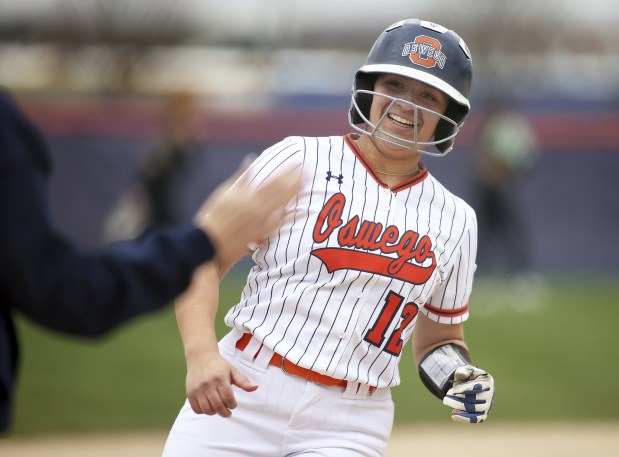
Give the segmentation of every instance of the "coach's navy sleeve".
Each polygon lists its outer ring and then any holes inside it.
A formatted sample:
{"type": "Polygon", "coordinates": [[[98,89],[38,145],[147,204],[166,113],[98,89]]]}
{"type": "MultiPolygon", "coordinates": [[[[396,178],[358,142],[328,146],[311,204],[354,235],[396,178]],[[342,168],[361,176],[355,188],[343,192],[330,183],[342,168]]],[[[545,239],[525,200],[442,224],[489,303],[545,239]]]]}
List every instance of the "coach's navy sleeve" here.
{"type": "Polygon", "coordinates": [[[152,232],[135,241],[114,244],[98,250],[84,251],[58,232],[52,224],[49,212],[47,181],[49,166],[46,146],[37,129],[21,115],[7,96],[0,93],[0,306],[5,310],[18,309],[34,321],[50,329],[72,334],[94,336],[102,334],[134,316],[160,308],[186,289],[194,268],[213,256],[213,248],[207,236],[194,226],[152,232]]]}
{"type": "Polygon", "coordinates": [[[13,394],[19,357],[19,347],[12,316],[17,309],[45,328],[76,335],[95,336],[103,334],[135,316],[161,308],[186,288],[195,267],[213,257],[213,247],[207,236],[194,226],[152,232],[133,242],[119,243],[97,250],[83,251],[57,231],[52,224],[49,212],[47,178],[50,168],[46,146],[38,130],[20,114],[9,97],[0,91],[0,433],[10,427],[13,394]]]}

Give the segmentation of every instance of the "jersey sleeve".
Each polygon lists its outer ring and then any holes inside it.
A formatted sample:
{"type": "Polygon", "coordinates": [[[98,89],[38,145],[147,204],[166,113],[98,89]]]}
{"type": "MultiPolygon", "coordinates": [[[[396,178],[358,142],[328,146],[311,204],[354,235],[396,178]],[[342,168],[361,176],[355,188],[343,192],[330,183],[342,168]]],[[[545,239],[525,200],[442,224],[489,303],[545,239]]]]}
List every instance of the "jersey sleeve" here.
{"type": "MultiPolygon", "coordinates": [[[[258,188],[275,177],[284,173],[288,173],[293,172],[303,166],[303,157],[305,149],[303,138],[299,137],[287,137],[264,151],[253,161],[240,179],[247,179],[251,187],[258,188]]],[[[250,250],[256,251],[261,240],[247,244],[250,250]]]]}
{"type": "Polygon", "coordinates": [[[475,213],[468,205],[466,209],[465,229],[461,238],[454,251],[449,263],[443,272],[444,280],[440,286],[436,289],[429,300],[421,309],[424,314],[435,322],[447,324],[457,324],[469,319],[469,299],[472,289],[474,273],[476,269],[477,235],[477,225],[475,213]]]}
{"type": "Polygon", "coordinates": [[[241,179],[248,179],[251,186],[257,188],[275,177],[284,173],[289,173],[303,166],[304,142],[302,137],[288,137],[283,140],[268,148],[259,155],[248,168],[241,179]]]}

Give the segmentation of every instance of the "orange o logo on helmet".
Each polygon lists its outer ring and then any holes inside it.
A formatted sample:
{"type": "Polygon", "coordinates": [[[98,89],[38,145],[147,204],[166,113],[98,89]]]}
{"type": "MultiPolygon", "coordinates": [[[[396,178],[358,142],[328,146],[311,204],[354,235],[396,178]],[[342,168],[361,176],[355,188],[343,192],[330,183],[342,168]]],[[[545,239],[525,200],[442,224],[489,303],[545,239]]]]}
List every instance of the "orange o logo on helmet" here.
{"type": "Polygon", "coordinates": [[[445,54],[441,50],[442,46],[439,40],[423,35],[421,35],[416,37],[414,41],[405,44],[402,53],[403,57],[408,56],[413,63],[428,68],[432,68],[437,65],[442,69],[444,68],[447,58],[445,54]]]}

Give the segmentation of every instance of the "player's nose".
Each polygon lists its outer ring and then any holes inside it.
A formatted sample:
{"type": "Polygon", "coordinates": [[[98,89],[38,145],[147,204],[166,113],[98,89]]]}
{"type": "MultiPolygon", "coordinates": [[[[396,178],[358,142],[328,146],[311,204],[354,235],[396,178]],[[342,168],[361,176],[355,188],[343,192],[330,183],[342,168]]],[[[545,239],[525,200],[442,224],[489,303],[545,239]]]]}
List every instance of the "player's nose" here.
{"type": "Polygon", "coordinates": [[[421,115],[422,111],[418,109],[416,104],[413,100],[405,99],[399,99],[395,104],[391,111],[408,120],[413,123],[419,122],[421,115]]]}

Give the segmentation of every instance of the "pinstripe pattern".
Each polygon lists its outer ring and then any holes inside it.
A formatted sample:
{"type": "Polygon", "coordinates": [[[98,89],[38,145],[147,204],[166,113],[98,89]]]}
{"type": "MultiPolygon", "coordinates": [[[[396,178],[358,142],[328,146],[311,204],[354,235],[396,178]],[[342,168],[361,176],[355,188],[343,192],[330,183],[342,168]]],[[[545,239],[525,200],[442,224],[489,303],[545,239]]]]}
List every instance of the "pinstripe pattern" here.
{"type": "Polygon", "coordinates": [[[228,312],[225,323],[244,332],[251,332],[267,346],[297,364],[334,377],[382,387],[399,385],[398,365],[401,347],[412,335],[417,309],[435,321],[443,323],[459,323],[468,318],[468,298],[471,292],[477,243],[475,214],[468,205],[448,191],[425,170],[391,190],[384,184],[348,137],[289,137],[265,151],[248,171],[254,185],[258,186],[274,174],[291,167],[302,167],[305,173],[299,196],[288,207],[283,225],[256,249],[253,256],[255,265],[250,272],[239,303],[228,312]],[[385,316],[389,309],[394,315],[385,316]]]}

